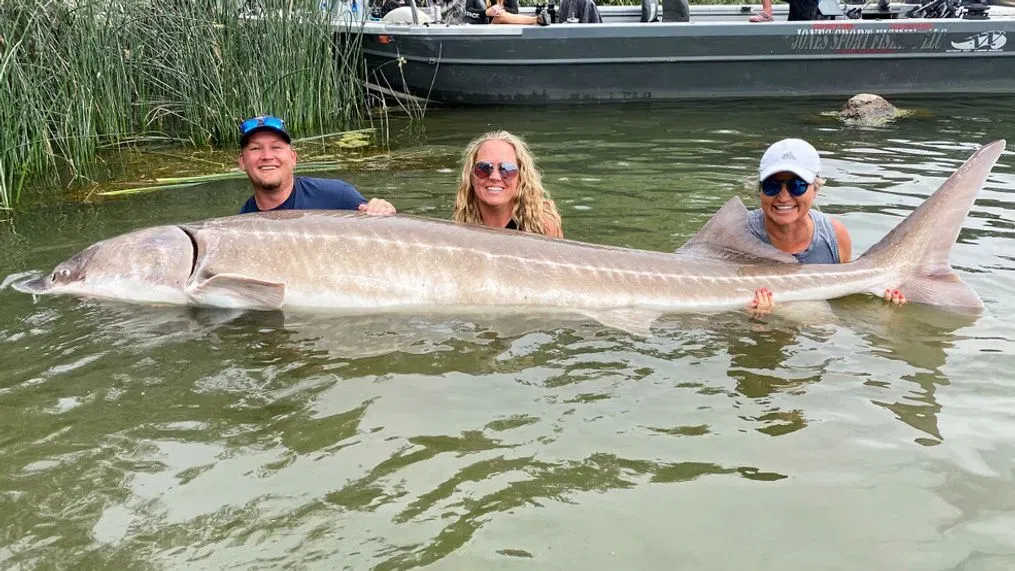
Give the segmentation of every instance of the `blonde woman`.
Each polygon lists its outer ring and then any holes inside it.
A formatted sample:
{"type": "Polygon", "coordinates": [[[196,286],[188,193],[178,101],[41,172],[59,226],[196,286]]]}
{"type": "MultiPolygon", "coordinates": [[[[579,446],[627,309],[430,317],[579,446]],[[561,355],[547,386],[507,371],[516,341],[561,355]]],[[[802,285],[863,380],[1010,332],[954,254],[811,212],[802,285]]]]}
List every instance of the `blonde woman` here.
{"type": "Polygon", "coordinates": [[[522,139],[506,131],[496,131],[482,135],[469,144],[463,155],[463,168],[454,206],[453,217],[454,221],[524,231],[554,237],[563,238],[561,219],[555,204],[542,184],[541,175],[527,146],[522,139]]]}

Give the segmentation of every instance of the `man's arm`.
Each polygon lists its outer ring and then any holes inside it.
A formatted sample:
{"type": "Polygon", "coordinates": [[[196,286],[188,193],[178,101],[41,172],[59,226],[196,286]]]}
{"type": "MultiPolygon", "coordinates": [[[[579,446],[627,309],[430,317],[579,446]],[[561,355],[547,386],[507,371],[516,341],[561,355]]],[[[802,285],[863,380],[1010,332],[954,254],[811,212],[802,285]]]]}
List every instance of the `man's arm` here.
{"type": "Polygon", "coordinates": [[[373,198],[368,201],[362,194],[351,185],[338,179],[304,179],[303,183],[313,193],[312,205],[308,208],[355,210],[371,215],[388,215],[395,214],[396,209],[390,202],[377,198],[373,198]]]}

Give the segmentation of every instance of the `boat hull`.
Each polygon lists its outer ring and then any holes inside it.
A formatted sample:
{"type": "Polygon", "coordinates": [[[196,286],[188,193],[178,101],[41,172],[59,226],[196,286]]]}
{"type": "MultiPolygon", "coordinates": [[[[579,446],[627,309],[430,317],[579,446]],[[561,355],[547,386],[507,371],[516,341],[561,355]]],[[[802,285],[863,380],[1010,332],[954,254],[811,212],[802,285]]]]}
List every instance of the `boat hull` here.
{"type": "Polygon", "coordinates": [[[751,24],[741,21],[708,21],[685,23],[617,23],[538,26],[418,26],[369,23],[364,26],[364,50],[371,84],[448,104],[522,104],[564,102],[615,102],[727,97],[839,96],[868,91],[882,94],[1015,93],[1015,19],[966,20],[952,19],[844,20],[751,24]]]}

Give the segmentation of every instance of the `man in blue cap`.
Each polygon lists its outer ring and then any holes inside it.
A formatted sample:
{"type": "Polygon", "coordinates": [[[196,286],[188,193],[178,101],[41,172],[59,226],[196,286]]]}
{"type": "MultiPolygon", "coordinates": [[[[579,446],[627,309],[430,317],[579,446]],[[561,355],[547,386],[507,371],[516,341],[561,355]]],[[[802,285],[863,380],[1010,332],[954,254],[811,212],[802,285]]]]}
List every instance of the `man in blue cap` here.
{"type": "Polygon", "coordinates": [[[335,209],[356,210],[375,215],[394,214],[396,210],[392,204],[382,199],[374,198],[368,201],[352,185],[337,179],[324,179],[294,176],[293,170],[298,158],[290,144],[291,138],[282,119],[271,116],[259,116],[244,121],[240,126],[241,140],[241,151],[238,161],[239,167],[245,171],[253,187],[253,194],[242,207],[240,213],[290,209],[335,209]]]}

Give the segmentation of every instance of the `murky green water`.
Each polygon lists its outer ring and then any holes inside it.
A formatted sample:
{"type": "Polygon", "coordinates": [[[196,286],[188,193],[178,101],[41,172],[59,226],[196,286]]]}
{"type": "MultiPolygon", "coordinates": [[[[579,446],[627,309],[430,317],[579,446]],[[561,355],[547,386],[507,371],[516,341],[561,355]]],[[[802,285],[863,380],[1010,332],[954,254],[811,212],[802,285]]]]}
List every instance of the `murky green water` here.
{"type": "MultiPolygon", "coordinates": [[[[945,569],[998,570],[1015,568],[1015,178],[1012,152],[997,165],[953,251],[952,262],[988,306],[980,319],[965,319],[915,305],[893,310],[864,297],[837,301],[838,324],[818,327],[775,317],[758,323],[741,314],[666,317],[647,340],[586,322],[431,317],[333,319],[299,315],[248,314],[229,321],[218,312],[149,308],[64,298],[33,298],[0,289],[0,567],[152,568],[493,569],[945,569]]],[[[540,159],[570,238],[651,249],[677,248],[732,194],[755,200],[747,183],[766,144],[783,136],[806,136],[823,152],[828,184],[818,204],[845,219],[860,253],[886,233],[982,143],[1015,135],[1011,100],[982,100],[897,102],[933,109],[933,115],[881,129],[849,129],[816,117],[839,102],[797,101],[711,105],[588,107],[577,111],[497,109],[432,112],[422,129],[400,135],[401,149],[426,148],[435,156],[433,167],[395,172],[339,173],[370,195],[388,197],[405,212],[448,217],[461,147],[482,130],[503,126],[526,136],[540,159]]],[[[244,184],[231,181],[94,205],[36,206],[0,233],[0,276],[51,266],[92,242],[136,227],[231,214],[247,196],[244,184]]],[[[384,251],[362,253],[385,263],[384,251]]]]}

